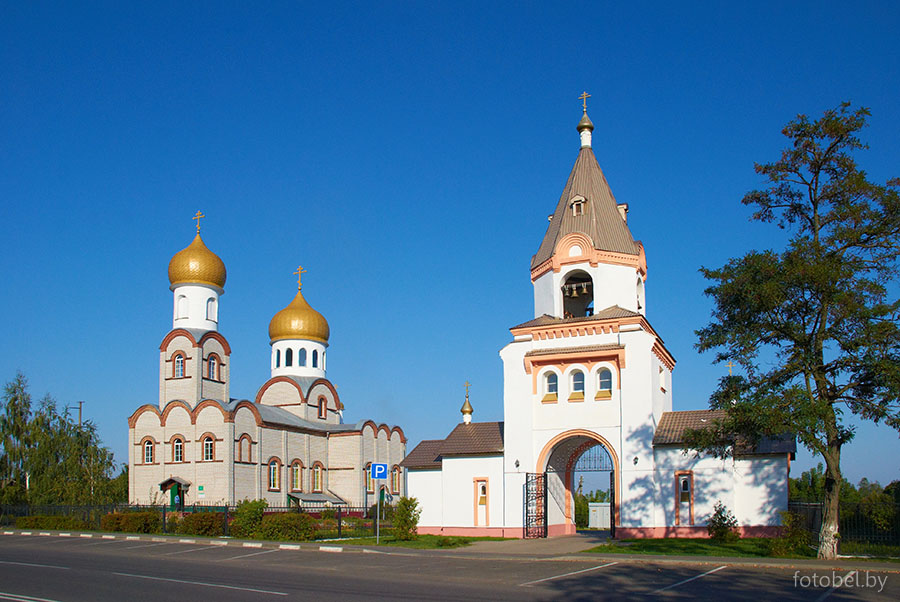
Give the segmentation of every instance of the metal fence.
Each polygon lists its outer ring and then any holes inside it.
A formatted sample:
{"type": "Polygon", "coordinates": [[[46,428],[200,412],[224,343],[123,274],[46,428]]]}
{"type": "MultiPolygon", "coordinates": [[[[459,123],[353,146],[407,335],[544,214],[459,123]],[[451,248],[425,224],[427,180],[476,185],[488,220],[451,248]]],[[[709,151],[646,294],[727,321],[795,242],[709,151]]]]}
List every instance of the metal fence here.
{"type": "MultiPolygon", "coordinates": [[[[841,504],[839,511],[839,525],[840,543],[847,542],[893,546],[900,546],[900,506],[896,505],[873,509],[860,504],[841,504]]],[[[824,513],[824,504],[820,502],[790,501],[788,510],[800,517],[801,525],[811,534],[813,542],[817,544],[824,513]]]]}
{"type": "MultiPolygon", "coordinates": [[[[155,512],[159,517],[160,533],[174,532],[173,525],[188,515],[195,513],[216,513],[221,516],[221,533],[228,536],[237,506],[209,505],[187,505],[176,509],[169,505],[146,506],[122,504],[119,505],[87,506],[57,505],[53,506],[14,506],[0,505],[0,526],[15,526],[17,518],[32,516],[49,516],[70,517],[80,520],[94,530],[101,530],[102,517],[112,513],[155,512]]],[[[288,512],[308,514],[314,521],[315,529],[314,540],[328,539],[374,537],[378,529],[382,535],[390,534],[393,527],[391,506],[383,507],[380,520],[376,521],[374,508],[338,506],[292,506],[288,507],[266,507],[263,515],[288,512]]]]}

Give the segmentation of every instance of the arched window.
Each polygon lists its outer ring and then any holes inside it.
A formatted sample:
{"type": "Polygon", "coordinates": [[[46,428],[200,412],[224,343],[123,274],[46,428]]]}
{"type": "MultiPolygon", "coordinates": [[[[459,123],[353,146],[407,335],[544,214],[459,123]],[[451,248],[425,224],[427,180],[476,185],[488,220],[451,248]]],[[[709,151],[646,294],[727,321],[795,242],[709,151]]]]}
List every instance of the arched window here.
{"type": "Polygon", "coordinates": [[[150,440],[146,440],[143,444],[143,454],[144,464],[154,464],[154,443],[150,440]]]}
{"type": "Polygon", "coordinates": [[[271,491],[280,491],[281,487],[280,482],[280,462],[276,459],[272,459],[269,463],[269,478],[268,489],[271,491]]]}
{"type": "Polygon", "coordinates": [[[601,368],[597,374],[598,378],[596,399],[609,399],[612,395],[612,374],[610,370],[606,368],[601,368]]]}
{"type": "Polygon", "coordinates": [[[552,372],[547,372],[544,377],[544,394],[542,400],[544,402],[555,402],[558,398],[558,377],[556,373],[552,372]]]}
{"type": "Polygon", "coordinates": [[[322,353],[322,370],[326,370],[326,353],[324,350],[322,353]]]}
{"type": "Polygon", "coordinates": [[[643,311],[645,303],[644,296],[644,284],[642,279],[638,278],[636,286],[637,303],[637,307],[638,311],[643,311]]]}
{"type": "Polygon", "coordinates": [[[391,479],[391,494],[400,494],[400,468],[397,464],[392,468],[391,479]]]}
{"type": "Polygon", "coordinates": [[[184,355],[179,354],[174,357],[173,374],[174,378],[183,378],[185,375],[185,364],[184,355]]]}
{"type": "Polygon", "coordinates": [[[285,367],[290,367],[292,364],[293,356],[292,358],[293,353],[292,349],[288,348],[285,352],[285,367]]]}
{"type": "Polygon", "coordinates": [[[374,481],[372,478],[372,474],[371,463],[367,463],[365,467],[365,485],[367,493],[374,493],[374,481]]]}
{"type": "Polygon", "coordinates": [[[318,364],[318,352],[317,350],[313,350],[312,355],[312,368],[316,368],[318,364]]]}
{"type": "Polygon", "coordinates": [[[312,488],[313,492],[317,493],[321,493],[323,489],[323,473],[324,471],[323,467],[320,463],[316,463],[313,468],[312,475],[312,488]]]}
{"type": "Polygon", "coordinates": [[[291,483],[291,490],[295,492],[302,492],[302,463],[296,460],[291,466],[291,475],[290,479],[291,483]]]}
{"type": "Polygon", "coordinates": [[[217,319],[217,302],[215,298],[211,297],[207,301],[207,319],[216,323],[217,319]]]}
{"type": "Polygon", "coordinates": [[[327,401],[325,397],[318,397],[318,417],[321,419],[327,419],[327,401]]]}
{"type": "Polygon", "coordinates": [[[571,378],[571,393],[569,397],[570,400],[583,400],[584,396],[585,380],[584,373],[580,371],[573,371],[571,378]]]}
{"type": "Polygon", "coordinates": [[[182,439],[178,438],[173,440],[172,447],[172,454],[173,462],[180,463],[184,461],[183,448],[184,450],[184,443],[182,439]]]}
{"type": "Polygon", "coordinates": [[[214,440],[212,436],[207,436],[202,439],[203,453],[203,461],[215,461],[215,444],[214,440]]]}
{"type": "Polygon", "coordinates": [[[176,301],[176,319],[188,318],[188,298],[184,295],[179,295],[176,301]]]}
{"type": "Polygon", "coordinates": [[[280,365],[281,357],[280,350],[276,350],[275,367],[279,369],[280,365]]]}
{"type": "Polygon", "coordinates": [[[305,367],[307,362],[307,352],[305,348],[300,348],[298,352],[298,366],[305,367]]]}
{"type": "Polygon", "coordinates": [[[207,367],[208,371],[207,378],[211,380],[217,380],[218,363],[215,355],[210,355],[207,360],[207,367]]]}

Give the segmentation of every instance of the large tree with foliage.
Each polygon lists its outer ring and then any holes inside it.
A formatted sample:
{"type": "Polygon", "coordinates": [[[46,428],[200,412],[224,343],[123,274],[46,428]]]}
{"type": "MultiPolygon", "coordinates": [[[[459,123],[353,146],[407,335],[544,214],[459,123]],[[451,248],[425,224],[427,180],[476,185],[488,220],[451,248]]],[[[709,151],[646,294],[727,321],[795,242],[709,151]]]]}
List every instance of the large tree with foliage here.
{"type": "Polygon", "coordinates": [[[67,412],[59,412],[53,399],[47,396],[42,399],[37,410],[33,411],[25,377],[20,372],[14,380],[7,384],[4,391],[4,404],[0,413],[0,471],[0,503],[61,504],[101,504],[127,501],[127,475],[116,477],[113,455],[101,442],[95,426],[90,420],[80,425],[71,418],[67,412]]]}
{"type": "Polygon", "coordinates": [[[715,301],[711,323],[697,332],[699,350],[716,350],[716,362],[737,361],[743,374],[722,378],[710,406],[726,410],[726,418],[690,435],[689,446],[721,455],[732,453],[736,439],[751,446],[762,437],[790,433],[824,461],[824,516],[819,541],[819,558],[833,558],[837,555],[839,499],[842,481],[841,450],[854,436],[853,420],[874,420],[900,430],[900,332],[897,321],[900,304],[888,287],[897,271],[900,248],[900,182],[894,178],[882,186],[870,181],[853,157],[867,146],[857,137],[870,112],[844,103],[814,121],[801,114],[782,130],[790,142],[776,162],[756,165],[756,171],[767,179],[767,188],[746,193],[743,203],[754,208],[753,220],[776,224],[791,235],[783,250],[753,251],[718,268],[700,270],[712,283],[705,293],[715,301]]]}

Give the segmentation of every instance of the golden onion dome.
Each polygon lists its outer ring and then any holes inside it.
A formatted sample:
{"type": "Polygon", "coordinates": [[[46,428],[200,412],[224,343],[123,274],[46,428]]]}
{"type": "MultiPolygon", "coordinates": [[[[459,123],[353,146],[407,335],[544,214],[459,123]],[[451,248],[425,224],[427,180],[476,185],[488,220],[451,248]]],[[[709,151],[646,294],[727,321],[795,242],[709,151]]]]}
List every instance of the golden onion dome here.
{"type": "Polygon", "coordinates": [[[582,132],[580,131],[585,130],[593,131],[594,127],[585,110],[582,117],[577,126],[577,131],[582,132]]]}
{"type": "Polygon", "coordinates": [[[270,322],[269,329],[270,343],[287,339],[299,339],[319,341],[327,344],[330,333],[330,329],[326,320],[322,315],[311,307],[299,289],[294,299],[288,306],[277,313],[270,322]]]}
{"type": "Polygon", "coordinates": [[[205,246],[198,232],[191,244],[174,255],[169,263],[168,272],[170,283],[172,287],[182,284],[199,284],[208,285],[223,289],[226,281],[226,269],[222,260],[205,246]]]}

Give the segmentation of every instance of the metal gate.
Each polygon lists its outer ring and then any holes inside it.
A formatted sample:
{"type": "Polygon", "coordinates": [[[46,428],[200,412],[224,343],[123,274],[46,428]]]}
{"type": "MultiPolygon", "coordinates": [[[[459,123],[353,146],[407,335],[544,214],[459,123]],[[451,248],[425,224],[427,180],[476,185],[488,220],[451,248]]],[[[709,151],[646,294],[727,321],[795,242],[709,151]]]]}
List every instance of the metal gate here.
{"type": "Polygon", "coordinates": [[[525,482],[524,525],[524,538],[545,538],[547,534],[547,506],[546,502],[547,490],[547,479],[545,473],[527,473],[525,482]]]}

